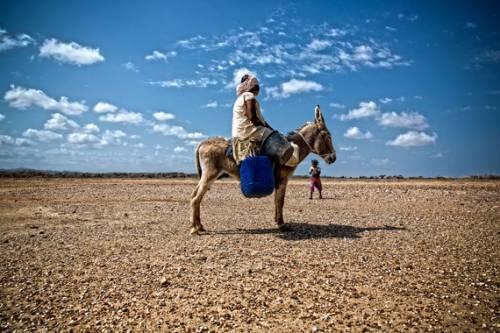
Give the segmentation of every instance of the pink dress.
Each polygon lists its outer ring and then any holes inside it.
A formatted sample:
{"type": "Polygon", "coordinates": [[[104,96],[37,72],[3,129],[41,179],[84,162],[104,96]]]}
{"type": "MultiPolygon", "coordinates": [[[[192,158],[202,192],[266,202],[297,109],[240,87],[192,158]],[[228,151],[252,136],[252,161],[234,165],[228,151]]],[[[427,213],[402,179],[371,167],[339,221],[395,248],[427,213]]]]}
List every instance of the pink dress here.
{"type": "Polygon", "coordinates": [[[310,176],[311,174],[310,183],[310,191],[313,192],[315,187],[318,191],[322,191],[322,186],[320,177],[321,169],[318,167],[316,167],[316,169],[311,168],[309,172],[310,176]]]}

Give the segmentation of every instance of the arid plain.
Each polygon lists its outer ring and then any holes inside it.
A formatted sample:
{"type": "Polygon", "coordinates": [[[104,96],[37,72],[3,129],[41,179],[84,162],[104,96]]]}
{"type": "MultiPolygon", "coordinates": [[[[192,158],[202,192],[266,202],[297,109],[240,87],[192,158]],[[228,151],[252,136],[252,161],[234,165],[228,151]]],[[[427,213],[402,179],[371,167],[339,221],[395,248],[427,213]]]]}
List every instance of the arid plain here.
{"type": "Polygon", "coordinates": [[[324,200],[308,200],[307,180],[293,179],[289,186],[285,206],[285,217],[292,230],[279,233],[273,222],[273,198],[245,199],[240,193],[237,181],[222,180],[213,185],[202,204],[202,221],[208,232],[198,236],[189,235],[190,194],[197,180],[139,179],[0,179],[0,331],[97,331],[234,332],[425,331],[500,331],[500,325],[500,241],[500,181],[435,180],[324,180],[324,200]]]}

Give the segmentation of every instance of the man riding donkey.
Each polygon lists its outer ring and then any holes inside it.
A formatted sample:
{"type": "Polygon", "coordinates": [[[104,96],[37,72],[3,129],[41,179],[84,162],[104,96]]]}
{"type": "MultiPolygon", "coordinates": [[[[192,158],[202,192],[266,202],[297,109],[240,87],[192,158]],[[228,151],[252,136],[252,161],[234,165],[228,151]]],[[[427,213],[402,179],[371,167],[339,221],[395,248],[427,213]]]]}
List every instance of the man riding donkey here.
{"type": "Polygon", "coordinates": [[[237,88],[237,98],[233,108],[232,144],[224,137],[214,137],[206,139],[199,143],[195,150],[195,167],[200,178],[191,195],[191,234],[198,234],[206,230],[201,223],[201,203],[204,196],[211,186],[221,175],[227,174],[242,181],[242,166],[249,165],[245,163],[256,159],[263,160],[261,155],[251,159],[246,157],[259,154],[270,157],[275,166],[275,175],[274,220],[280,230],[284,230],[288,228],[284,221],[283,210],[288,179],[293,173],[298,165],[302,161],[311,153],[318,155],[328,164],[334,163],[336,159],[336,154],[331,136],[318,104],[314,110],[314,120],[305,124],[285,137],[270,127],[262,116],[257,98],[259,91],[259,83],[253,75],[248,74],[243,76],[237,88]]]}
{"type": "MultiPolygon", "coordinates": [[[[279,173],[280,164],[285,164],[293,154],[293,148],[286,140],[283,136],[274,134],[278,134],[264,119],[262,115],[257,97],[260,91],[259,82],[255,76],[250,74],[245,74],[236,88],[237,98],[233,107],[232,130],[232,139],[233,157],[238,165],[246,158],[250,156],[255,156],[260,154],[267,155],[272,158],[275,165],[275,174],[279,173]],[[270,138],[274,141],[268,145],[281,145],[279,154],[274,154],[270,151],[266,151],[265,147],[263,143],[270,138]]],[[[277,181],[275,187],[279,186],[277,181]]]]}

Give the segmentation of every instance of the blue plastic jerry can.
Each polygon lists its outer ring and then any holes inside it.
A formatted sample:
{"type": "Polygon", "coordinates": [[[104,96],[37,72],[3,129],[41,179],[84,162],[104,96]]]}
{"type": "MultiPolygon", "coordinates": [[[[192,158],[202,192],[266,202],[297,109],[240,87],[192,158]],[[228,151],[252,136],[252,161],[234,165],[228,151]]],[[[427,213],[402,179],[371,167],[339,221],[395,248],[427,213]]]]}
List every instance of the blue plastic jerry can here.
{"type": "Polygon", "coordinates": [[[273,164],[271,160],[268,156],[253,156],[247,158],[240,163],[240,184],[243,195],[250,198],[257,198],[266,196],[271,194],[274,190],[275,181],[274,180],[273,164]]]}

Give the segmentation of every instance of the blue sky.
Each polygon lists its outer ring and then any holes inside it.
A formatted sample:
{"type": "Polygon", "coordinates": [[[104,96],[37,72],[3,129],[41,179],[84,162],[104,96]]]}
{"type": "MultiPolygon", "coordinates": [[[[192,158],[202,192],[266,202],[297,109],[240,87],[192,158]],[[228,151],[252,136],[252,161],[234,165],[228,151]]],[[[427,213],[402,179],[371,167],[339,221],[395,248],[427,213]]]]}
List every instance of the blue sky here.
{"type": "MultiPolygon", "coordinates": [[[[260,101],[266,120],[275,128],[286,133],[313,119],[314,105],[320,104],[337,149],[337,163],[322,169],[327,175],[340,176],[391,174],[434,176],[459,176],[500,172],[499,135],[500,105],[500,7],[493,2],[425,2],[375,1],[354,2],[334,1],[255,1],[250,4],[217,1],[152,1],[142,4],[135,2],[71,1],[1,1],[0,9],[0,168],[22,167],[53,170],[150,172],[163,171],[194,172],[193,149],[201,139],[211,136],[230,136],[232,104],[235,100],[234,79],[246,71],[256,73],[261,83],[260,101]]],[[[308,165],[306,160],[296,172],[304,174],[308,165]]]]}

